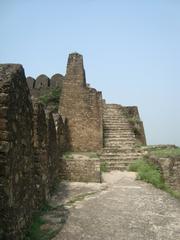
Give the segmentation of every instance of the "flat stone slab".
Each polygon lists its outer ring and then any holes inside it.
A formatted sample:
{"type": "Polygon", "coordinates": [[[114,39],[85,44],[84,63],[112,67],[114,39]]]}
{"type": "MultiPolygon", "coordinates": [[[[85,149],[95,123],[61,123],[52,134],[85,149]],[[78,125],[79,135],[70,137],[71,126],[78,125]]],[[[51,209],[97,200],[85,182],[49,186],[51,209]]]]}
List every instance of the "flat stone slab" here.
{"type": "Polygon", "coordinates": [[[120,172],[116,171],[114,172],[103,174],[103,178],[106,183],[100,184],[92,183],[94,184],[74,183],[65,183],[63,191],[63,184],[57,194],[52,200],[52,204],[59,205],[63,203],[63,207],[66,211],[66,216],[63,221],[56,221],[57,228],[61,225],[59,233],[52,240],[139,240],[180,240],[180,201],[172,197],[167,193],[155,188],[151,185],[143,182],[135,180],[135,173],[127,172],[120,172]]]}

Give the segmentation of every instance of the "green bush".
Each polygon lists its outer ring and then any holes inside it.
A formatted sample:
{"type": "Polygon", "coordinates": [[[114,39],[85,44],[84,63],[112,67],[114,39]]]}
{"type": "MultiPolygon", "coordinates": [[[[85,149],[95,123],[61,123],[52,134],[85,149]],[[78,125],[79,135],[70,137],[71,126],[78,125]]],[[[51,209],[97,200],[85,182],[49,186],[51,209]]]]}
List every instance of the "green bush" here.
{"type": "Polygon", "coordinates": [[[40,102],[42,102],[46,107],[49,104],[57,106],[58,104],[59,106],[60,93],[61,95],[61,90],[60,88],[57,88],[53,89],[48,93],[44,95],[39,97],[40,102]]]}

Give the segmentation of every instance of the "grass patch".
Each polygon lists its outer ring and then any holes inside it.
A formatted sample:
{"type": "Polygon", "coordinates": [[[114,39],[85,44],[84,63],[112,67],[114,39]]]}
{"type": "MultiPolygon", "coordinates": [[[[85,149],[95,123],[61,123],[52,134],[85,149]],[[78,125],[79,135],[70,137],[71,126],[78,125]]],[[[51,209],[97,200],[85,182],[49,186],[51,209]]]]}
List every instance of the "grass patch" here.
{"type": "Polygon", "coordinates": [[[129,171],[133,171],[138,173],[137,178],[137,180],[142,180],[148,183],[150,183],[156,187],[165,191],[169,193],[173,196],[180,199],[180,193],[172,190],[164,181],[164,180],[161,175],[160,170],[155,165],[147,163],[145,160],[141,159],[138,160],[133,162],[129,167],[129,171]]]}
{"type": "Polygon", "coordinates": [[[107,162],[101,162],[100,165],[100,171],[103,172],[108,172],[108,169],[107,162]]]}
{"type": "Polygon", "coordinates": [[[33,219],[32,223],[30,227],[27,232],[25,237],[24,240],[49,240],[53,238],[57,233],[58,232],[51,229],[42,230],[42,226],[47,223],[43,218],[43,215],[49,211],[54,210],[55,208],[51,206],[46,202],[34,216],[33,219]]]}
{"type": "Polygon", "coordinates": [[[149,150],[149,153],[154,155],[158,157],[173,157],[180,156],[180,148],[178,147],[176,148],[171,148],[159,149],[155,149],[149,150]]]}

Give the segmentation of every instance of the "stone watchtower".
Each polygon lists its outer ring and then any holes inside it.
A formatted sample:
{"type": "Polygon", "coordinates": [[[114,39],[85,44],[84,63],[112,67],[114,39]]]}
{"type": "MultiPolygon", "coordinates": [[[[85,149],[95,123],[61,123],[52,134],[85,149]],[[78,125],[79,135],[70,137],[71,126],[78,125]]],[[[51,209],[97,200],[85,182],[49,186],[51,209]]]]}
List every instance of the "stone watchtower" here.
{"type": "Polygon", "coordinates": [[[103,145],[102,120],[102,94],[94,89],[87,86],[86,81],[85,72],[83,64],[83,56],[77,53],[73,53],[69,55],[66,73],[65,78],[63,85],[62,92],[60,99],[60,103],[59,112],[62,116],[67,118],[68,122],[69,130],[69,138],[70,150],[75,151],[96,151],[102,149],[103,145]]]}

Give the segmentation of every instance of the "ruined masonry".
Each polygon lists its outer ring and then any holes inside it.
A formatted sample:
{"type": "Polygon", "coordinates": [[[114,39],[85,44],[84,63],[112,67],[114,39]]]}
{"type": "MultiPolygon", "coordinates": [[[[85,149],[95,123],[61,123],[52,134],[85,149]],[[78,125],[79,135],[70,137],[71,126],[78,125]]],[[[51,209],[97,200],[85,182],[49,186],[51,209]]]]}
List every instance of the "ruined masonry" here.
{"type": "MultiPolygon", "coordinates": [[[[146,145],[143,123],[140,119],[137,107],[126,107],[115,104],[106,104],[102,97],[102,93],[91,87],[86,83],[86,79],[82,55],[75,53],[69,55],[66,74],[63,76],[59,73],[50,78],[43,74],[39,75],[36,79],[29,77],[26,78],[23,67],[17,64],[1,64],[0,67],[0,239],[7,240],[23,240],[34,214],[51,195],[55,186],[62,180],[93,182],[101,182],[101,177],[100,166],[104,166],[109,170],[125,170],[130,162],[142,156],[143,153],[140,145],[146,145]],[[58,108],[52,108],[39,102],[40,97],[48,97],[50,92],[55,90],[60,93],[60,98],[58,102],[58,108]]],[[[55,95],[52,95],[51,101],[53,101],[55,95]]]]}

